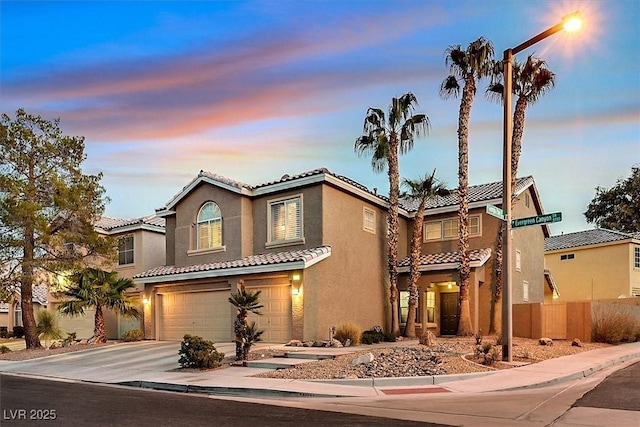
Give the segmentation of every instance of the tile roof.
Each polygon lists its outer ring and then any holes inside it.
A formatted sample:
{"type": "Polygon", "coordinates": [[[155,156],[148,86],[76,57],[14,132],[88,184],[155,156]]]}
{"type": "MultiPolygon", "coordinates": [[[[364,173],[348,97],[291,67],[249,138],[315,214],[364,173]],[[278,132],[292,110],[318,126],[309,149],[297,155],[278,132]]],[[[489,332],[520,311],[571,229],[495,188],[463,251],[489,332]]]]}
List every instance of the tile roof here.
{"type": "MultiPolygon", "coordinates": [[[[39,285],[34,285],[32,289],[32,301],[39,304],[44,306],[48,304],[48,290],[47,286],[39,285]]],[[[8,312],[10,307],[10,303],[0,302],[0,312],[8,312]]]]}
{"type": "MultiPolygon", "coordinates": [[[[459,252],[441,252],[443,253],[422,254],[420,257],[420,267],[432,267],[440,265],[459,263],[460,258],[459,256],[459,252]]],[[[474,249],[470,250],[470,258],[471,262],[475,262],[481,265],[485,263],[489,258],[492,252],[490,248],[485,248],[483,249],[474,249]]],[[[408,268],[410,265],[410,257],[404,257],[398,264],[398,268],[408,268]]]]}
{"type": "MultiPolygon", "coordinates": [[[[502,181],[498,182],[469,186],[469,203],[501,199],[503,190],[502,181]]],[[[449,196],[431,198],[427,201],[426,208],[429,209],[451,206],[458,206],[459,200],[457,189],[454,189],[449,196]]],[[[534,183],[533,176],[527,176],[517,180],[514,193],[519,194],[534,183]]],[[[404,198],[400,200],[401,205],[409,212],[416,211],[418,207],[419,200],[412,198],[404,198]]]]}
{"type": "Polygon", "coordinates": [[[261,266],[292,263],[293,262],[303,262],[307,263],[317,259],[325,255],[331,255],[331,246],[323,246],[315,248],[253,255],[235,260],[213,263],[178,267],[174,266],[167,266],[157,267],[142,273],[135,275],[133,279],[183,274],[187,273],[215,271],[257,266],[261,266]]]}
{"type": "Polygon", "coordinates": [[[139,225],[148,225],[165,228],[165,219],[152,214],[144,217],[129,219],[121,219],[103,216],[95,223],[95,226],[105,231],[109,231],[126,226],[139,225]]]}
{"type": "Polygon", "coordinates": [[[634,235],[606,229],[600,228],[548,237],[545,240],[545,251],[549,251],[573,248],[626,240],[634,238],[634,235]]]}

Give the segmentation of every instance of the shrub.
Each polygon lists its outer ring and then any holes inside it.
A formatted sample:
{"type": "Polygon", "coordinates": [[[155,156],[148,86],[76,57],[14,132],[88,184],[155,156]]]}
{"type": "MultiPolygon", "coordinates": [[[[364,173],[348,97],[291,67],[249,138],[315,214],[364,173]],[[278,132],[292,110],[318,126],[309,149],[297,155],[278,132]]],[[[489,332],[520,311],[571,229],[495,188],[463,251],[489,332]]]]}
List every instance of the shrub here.
{"type": "Polygon", "coordinates": [[[11,352],[11,349],[8,347],[4,345],[0,345],[0,354],[2,354],[6,353],[11,352]]]}
{"type": "Polygon", "coordinates": [[[179,352],[179,363],[182,368],[188,368],[209,369],[219,367],[224,357],[224,353],[217,352],[213,341],[203,339],[202,337],[185,334],[179,352]]]}
{"type": "Polygon", "coordinates": [[[78,341],[76,332],[70,332],[72,333],[67,333],[67,337],[62,340],[62,347],[66,347],[78,341]]]}
{"type": "Polygon", "coordinates": [[[0,326],[0,338],[8,338],[8,328],[5,326],[0,326]]]}
{"type": "Polygon", "coordinates": [[[57,340],[62,338],[62,332],[61,328],[57,325],[54,317],[50,312],[46,310],[42,310],[37,313],[37,320],[36,331],[39,338],[45,339],[45,346],[48,347],[50,340],[57,340]]]}
{"type": "Polygon", "coordinates": [[[13,336],[16,338],[20,338],[24,337],[24,327],[22,326],[14,326],[13,329],[13,336]]]}
{"type": "Polygon", "coordinates": [[[594,308],[592,322],[592,341],[613,344],[618,344],[622,342],[633,342],[637,340],[640,329],[640,321],[634,317],[628,308],[621,305],[599,305],[594,308]]]}
{"type": "Polygon", "coordinates": [[[334,336],[336,340],[340,341],[341,344],[345,345],[346,341],[350,340],[352,346],[358,345],[360,343],[361,331],[359,327],[353,323],[349,322],[340,326],[336,330],[334,336]]]}
{"type": "Polygon", "coordinates": [[[138,328],[127,331],[123,334],[121,340],[127,342],[140,341],[144,339],[144,332],[142,329],[138,328]]]}
{"type": "Polygon", "coordinates": [[[383,341],[385,337],[383,333],[372,330],[367,330],[362,333],[361,338],[361,343],[366,344],[370,344],[379,343],[383,341]]]}
{"type": "Polygon", "coordinates": [[[264,332],[264,330],[257,329],[255,320],[249,324],[246,324],[238,331],[239,335],[237,335],[235,341],[237,345],[240,345],[241,351],[241,358],[238,360],[247,360],[251,346],[257,342],[262,341],[261,337],[264,332]]]}
{"type": "Polygon", "coordinates": [[[385,332],[383,335],[384,338],[383,338],[385,342],[396,342],[396,337],[395,333],[391,332],[385,332]]]}

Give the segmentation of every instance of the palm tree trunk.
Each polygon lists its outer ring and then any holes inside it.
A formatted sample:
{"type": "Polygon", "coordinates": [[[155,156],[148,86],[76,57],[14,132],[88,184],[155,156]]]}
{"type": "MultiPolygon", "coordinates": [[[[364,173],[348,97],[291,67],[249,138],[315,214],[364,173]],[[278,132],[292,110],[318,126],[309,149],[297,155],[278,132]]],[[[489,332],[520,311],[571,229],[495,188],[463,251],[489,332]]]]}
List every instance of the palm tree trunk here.
{"type": "Polygon", "coordinates": [[[107,343],[106,331],[106,327],[103,310],[101,305],[96,305],[95,312],[95,318],[94,339],[95,343],[107,343]]]}
{"type": "Polygon", "coordinates": [[[414,219],[414,225],[411,243],[410,264],[410,275],[408,287],[409,297],[407,320],[404,333],[404,337],[415,338],[416,308],[419,299],[418,282],[421,274],[419,270],[422,238],[422,231],[425,207],[425,202],[421,201],[414,219]]]}
{"type": "Polygon", "coordinates": [[[390,139],[389,155],[388,162],[388,174],[390,185],[390,202],[388,222],[389,223],[388,244],[388,261],[391,314],[391,332],[397,336],[400,335],[399,320],[398,293],[397,285],[398,279],[397,265],[398,253],[398,242],[399,228],[398,224],[399,196],[399,175],[398,152],[398,144],[397,135],[393,134],[390,139]]]}
{"type": "Polygon", "coordinates": [[[503,260],[503,243],[505,228],[505,224],[501,224],[496,242],[495,259],[495,265],[496,277],[493,297],[491,301],[490,314],[489,334],[493,334],[497,333],[502,329],[497,326],[501,324],[499,323],[497,318],[497,314],[501,308],[503,284],[502,264],[503,260]]]}
{"type": "Polygon", "coordinates": [[[468,137],[469,131],[468,126],[472,102],[475,92],[475,81],[472,72],[466,80],[460,107],[458,136],[459,142],[459,181],[458,192],[460,204],[459,209],[459,242],[458,246],[460,261],[459,273],[460,277],[460,293],[459,297],[460,305],[460,316],[458,328],[458,335],[463,336],[473,335],[473,326],[471,321],[469,288],[470,266],[468,225],[469,218],[468,191],[468,137]]]}
{"type": "Polygon", "coordinates": [[[525,124],[525,113],[527,106],[527,100],[525,96],[520,96],[517,101],[515,106],[513,124],[512,141],[511,176],[512,192],[515,193],[517,174],[522,147],[522,140],[525,124]]]}

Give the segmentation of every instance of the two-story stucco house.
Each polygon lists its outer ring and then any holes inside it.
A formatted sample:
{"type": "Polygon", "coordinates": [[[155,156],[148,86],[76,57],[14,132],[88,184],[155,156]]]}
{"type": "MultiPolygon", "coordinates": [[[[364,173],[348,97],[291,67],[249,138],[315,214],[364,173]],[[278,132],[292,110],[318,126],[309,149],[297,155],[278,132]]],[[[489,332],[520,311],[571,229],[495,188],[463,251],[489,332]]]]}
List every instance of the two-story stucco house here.
{"type": "MultiPolygon", "coordinates": [[[[227,298],[243,283],[249,290],[261,290],[262,315],[255,318],[267,342],[285,342],[290,339],[315,340],[328,339],[330,327],[353,321],[364,330],[376,325],[388,326],[388,277],[386,269],[386,215],[388,199],[346,177],[322,168],[258,185],[250,185],[203,171],[155,214],[166,220],[166,265],[135,275],[134,279],[144,287],[146,338],[163,340],[181,340],[184,334],[193,334],[217,341],[231,341],[234,311],[227,298]]],[[[450,334],[457,322],[457,196],[430,202],[425,223],[419,313],[422,323],[442,334],[450,334]]],[[[485,214],[486,204],[500,204],[501,183],[471,187],[473,312],[481,329],[488,330],[490,294],[494,279],[493,252],[500,220],[485,214]]],[[[544,285],[543,240],[548,231],[545,225],[514,232],[514,259],[518,260],[515,275],[514,301],[542,302],[544,285]]],[[[523,217],[542,213],[542,207],[532,177],[518,181],[515,214],[523,217]]],[[[415,202],[404,200],[400,212],[399,268],[405,273],[415,202]]]]}
{"type": "MultiPolygon", "coordinates": [[[[458,218],[459,198],[456,191],[447,196],[429,200],[426,208],[423,229],[423,239],[420,271],[422,275],[419,281],[420,296],[417,312],[417,318],[423,329],[429,329],[438,335],[453,335],[457,333],[459,288],[458,218]]],[[[487,205],[502,206],[502,182],[496,182],[469,187],[469,239],[471,262],[470,284],[472,321],[477,334],[480,330],[488,333],[491,309],[496,309],[497,328],[500,329],[501,307],[492,307],[496,276],[495,251],[498,233],[502,220],[487,213],[487,205]]],[[[514,264],[512,274],[512,299],[514,303],[543,301],[545,291],[543,250],[544,238],[550,234],[547,225],[539,225],[514,229],[512,233],[512,247],[514,264]]],[[[544,213],[541,200],[532,177],[518,179],[515,189],[516,198],[513,203],[513,218],[524,218],[544,213]]],[[[405,258],[400,263],[400,290],[406,290],[409,268],[409,259],[405,258]]],[[[416,202],[404,199],[403,203],[410,216],[415,215],[416,202]]],[[[401,292],[401,303],[406,306],[406,292],[401,292]]],[[[409,219],[407,228],[413,227],[413,220],[409,219]]]]}
{"type": "Polygon", "coordinates": [[[605,299],[624,297],[640,296],[640,232],[634,235],[606,229],[593,229],[548,237],[545,241],[545,265],[551,271],[560,291],[556,302],[564,302],[605,299]]]}
{"type": "MultiPolygon", "coordinates": [[[[93,225],[100,234],[114,238],[117,243],[117,259],[114,265],[99,267],[116,271],[120,277],[130,278],[139,273],[165,264],[165,232],[164,219],[152,214],[144,217],[132,219],[119,219],[103,216],[93,225]]],[[[78,338],[86,339],[93,336],[94,324],[94,310],[87,310],[83,316],[60,316],[57,311],[60,301],[54,293],[48,297],[51,302],[50,309],[56,311],[59,326],[66,332],[76,332],[78,338]]],[[[143,319],[128,318],[117,315],[110,311],[105,311],[105,318],[107,329],[107,338],[112,339],[118,339],[129,330],[143,327],[143,319]]],[[[133,291],[139,302],[139,309],[143,312],[142,286],[140,285],[133,291]]]]}

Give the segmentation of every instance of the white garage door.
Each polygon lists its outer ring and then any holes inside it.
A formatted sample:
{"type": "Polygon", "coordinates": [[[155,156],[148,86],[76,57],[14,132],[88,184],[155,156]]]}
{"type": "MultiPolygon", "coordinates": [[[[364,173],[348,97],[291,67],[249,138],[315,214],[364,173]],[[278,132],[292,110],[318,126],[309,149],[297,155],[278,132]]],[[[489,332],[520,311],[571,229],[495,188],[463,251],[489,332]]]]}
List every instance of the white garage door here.
{"type": "Polygon", "coordinates": [[[247,288],[253,291],[262,290],[259,301],[264,306],[261,310],[262,316],[250,315],[248,321],[255,321],[258,328],[264,330],[262,337],[263,342],[285,343],[291,340],[292,326],[291,289],[289,286],[273,286],[269,287],[253,287],[247,288]]]}
{"type": "Polygon", "coordinates": [[[55,306],[58,326],[63,330],[63,338],[66,338],[67,334],[75,332],[77,339],[88,339],[94,336],[95,316],[95,310],[91,309],[85,310],[84,314],[80,316],[75,316],[61,315],[57,310],[58,303],[55,306]]]}
{"type": "Polygon", "coordinates": [[[228,301],[230,291],[209,291],[207,292],[185,293],[170,293],[159,295],[159,339],[181,341],[185,334],[195,335],[217,342],[228,342],[232,340],[233,321],[232,306],[228,301]]]}

